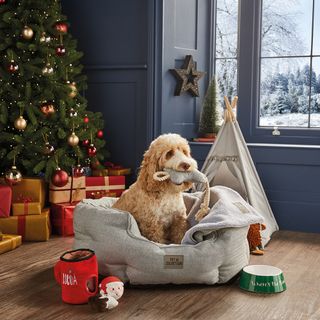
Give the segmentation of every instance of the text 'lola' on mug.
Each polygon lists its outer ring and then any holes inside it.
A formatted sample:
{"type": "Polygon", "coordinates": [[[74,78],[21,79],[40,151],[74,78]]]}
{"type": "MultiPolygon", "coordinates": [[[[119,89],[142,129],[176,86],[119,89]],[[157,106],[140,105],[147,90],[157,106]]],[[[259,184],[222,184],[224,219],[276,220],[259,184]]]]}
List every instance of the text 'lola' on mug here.
{"type": "Polygon", "coordinates": [[[79,249],[65,252],[57,263],[54,268],[54,274],[57,282],[60,284],[61,288],[62,300],[67,303],[74,304],[83,304],[88,302],[89,297],[94,296],[98,293],[98,268],[97,259],[94,251],[87,249],[79,249]]]}

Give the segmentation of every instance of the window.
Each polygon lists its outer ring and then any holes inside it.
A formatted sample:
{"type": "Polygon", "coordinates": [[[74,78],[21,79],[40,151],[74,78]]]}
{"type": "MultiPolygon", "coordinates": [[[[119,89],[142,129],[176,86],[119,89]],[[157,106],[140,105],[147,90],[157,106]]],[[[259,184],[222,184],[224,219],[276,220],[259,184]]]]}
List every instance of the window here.
{"type": "Polygon", "coordinates": [[[217,80],[221,98],[225,95],[230,98],[233,96],[237,95],[237,54],[238,24],[238,0],[217,0],[216,5],[215,51],[215,73],[217,80]]]}
{"type": "Polygon", "coordinates": [[[273,126],[297,128],[320,128],[320,0],[262,0],[261,28],[260,71],[260,90],[259,127],[273,126]]]}

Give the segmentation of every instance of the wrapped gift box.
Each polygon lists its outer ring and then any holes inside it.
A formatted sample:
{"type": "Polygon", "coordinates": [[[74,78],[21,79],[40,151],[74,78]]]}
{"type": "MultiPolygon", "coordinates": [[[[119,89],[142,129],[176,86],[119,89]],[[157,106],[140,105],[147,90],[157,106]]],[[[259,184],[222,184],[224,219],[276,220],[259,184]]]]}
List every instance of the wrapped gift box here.
{"type": "Polygon", "coordinates": [[[86,194],[86,198],[95,199],[99,199],[103,197],[117,197],[117,193],[116,192],[100,191],[91,191],[91,192],[86,194]]]}
{"type": "Polygon", "coordinates": [[[118,176],[129,175],[131,173],[131,169],[129,168],[122,168],[120,169],[108,169],[108,171],[110,176],[118,176]]]}
{"type": "Polygon", "coordinates": [[[91,198],[92,197],[92,193],[94,193],[101,192],[99,193],[107,192],[111,192],[115,193],[117,197],[119,197],[125,189],[125,176],[107,176],[105,177],[86,177],[85,179],[86,189],[85,187],[86,192],[86,196],[87,198],[91,198]]]}
{"type": "Polygon", "coordinates": [[[47,208],[42,210],[42,213],[39,215],[33,215],[13,216],[6,218],[0,219],[0,229],[3,233],[10,234],[17,234],[22,236],[22,241],[45,241],[49,239],[50,233],[50,221],[49,214],[50,210],[47,208]]]}
{"type": "Polygon", "coordinates": [[[92,176],[108,176],[108,169],[98,169],[96,170],[92,170],[92,176]]]}
{"type": "Polygon", "coordinates": [[[10,213],[12,197],[12,191],[11,187],[4,185],[0,185],[0,218],[7,217],[9,217],[10,213]]]}
{"type": "Polygon", "coordinates": [[[85,184],[85,178],[84,176],[82,177],[69,177],[68,184],[63,187],[57,187],[50,183],[49,200],[52,203],[70,203],[78,201],[80,201],[86,197],[85,184]]]}
{"type": "Polygon", "coordinates": [[[41,204],[37,202],[30,202],[26,200],[22,203],[13,203],[12,206],[12,213],[14,216],[25,215],[41,214],[42,208],[41,204]]]}
{"type": "Polygon", "coordinates": [[[38,178],[23,178],[19,184],[12,186],[12,213],[14,216],[19,215],[31,215],[35,214],[40,215],[43,208],[44,208],[46,195],[45,194],[45,180],[38,178]]]}
{"type": "Polygon", "coordinates": [[[3,234],[2,239],[0,242],[0,254],[10,251],[21,245],[22,241],[22,237],[19,235],[11,235],[3,234]]]}
{"type": "Polygon", "coordinates": [[[73,224],[73,212],[75,207],[77,203],[63,203],[59,204],[52,204],[51,209],[51,219],[53,231],[53,233],[58,234],[64,236],[70,236],[74,235],[73,224]]]}

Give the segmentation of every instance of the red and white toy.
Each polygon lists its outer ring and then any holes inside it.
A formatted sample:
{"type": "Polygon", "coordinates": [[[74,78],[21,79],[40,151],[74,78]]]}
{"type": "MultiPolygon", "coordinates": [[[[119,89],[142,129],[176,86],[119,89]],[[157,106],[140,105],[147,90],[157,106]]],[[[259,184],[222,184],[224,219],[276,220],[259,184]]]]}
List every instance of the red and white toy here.
{"type": "Polygon", "coordinates": [[[114,276],[111,276],[104,278],[100,284],[99,285],[99,290],[100,296],[103,300],[103,298],[107,298],[106,307],[106,309],[112,309],[118,306],[118,301],[122,296],[124,292],[124,285],[122,281],[118,278],[114,276]]]}

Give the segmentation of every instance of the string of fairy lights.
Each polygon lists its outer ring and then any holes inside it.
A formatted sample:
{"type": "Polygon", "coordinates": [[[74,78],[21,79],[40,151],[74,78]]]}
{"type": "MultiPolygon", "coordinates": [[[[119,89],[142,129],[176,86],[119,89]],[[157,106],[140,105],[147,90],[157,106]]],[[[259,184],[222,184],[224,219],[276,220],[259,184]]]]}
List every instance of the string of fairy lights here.
{"type": "MultiPolygon", "coordinates": [[[[68,24],[64,21],[60,21],[59,12],[61,12],[60,2],[55,0],[56,6],[50,18],[57,17],[56,21],[52,27],[53,32],[45,32],[43,26],[49,18],[49,12],[38,9],[30,8],[30,15],[29,20],[32,21],[32,17],[36,15],[41,16],[40,30],[34,30],[32,26],[33,24],[23,20],[24,26],[19,33],[6,34],[6,37],[13,39],[15,47],[18,41],[29,44],[35,44],[35,50],[26,50],[25,47],[15,49],[14,55],[12,50],[7,50],[3,56],[4,61],[8,61],[6,65],[6,70],[11,76],[11,81],[6,81],[14,90],[18,91],[18,99],[13,98],[11,93],[11,101],[7,102],[8,95],[0,97],[0,104],[5,102],[9,115],[13,109],[19,107],[19,116],[13,121],[13,128],[10,124],[2,130],[6,132],[17,132],[21,137],[28,126],[28,123],[33,121],[31,120],[27,108],[36,105],[34,101],[25,102],[23,106],[19,105],[19,100],[21,93],[29,89],[35,89],[41,91],[39,81],[49,81],[54,84],[62,84],[56,77],[52,77],[59,67],[65,70],[63,80],[64,85],[68,88],[68,97],[74,101],[73,107],[70,108],[69,113],[71,127],[71,132],[67,139],[67,143],[76,151],[70,156],[78,157],[78,162],[77,167],[73,170],[75,175],[83,175],[83,169],[79,161],[79,155],[77,151],[80,140],[76,133],[76,128],[80,126],[75,124],[75,120],[78,116],[78,109],[81,103],[77,101],[78,91],[76,82],[68,80],[73,73],[73,63],[66,64],[62,59],[68,55],[68,51],[64,45],[64,37],[68,32],[68,24]],[[31,73],[30,79],[24,79],[21,70],[21,64],[25,62],[29,63],[34,59],[37,51],[36,46],[41,46],[42,53],[47,52],[43,60],[43,66],[40,73],[35,72],[31,73]],[[29,115],[29,120],[25,119],[25,114],[29,115]]],[[[51,144],[49,139],[52,134],[51,128],[47,133],[42,135],[43,141],[41,154],[49,158],[54,157],[56,164],[56,168],[52,176],[51,181],[57,186],[64,186],[68,181],[68,174],[59,168],[59,160],[55,152],[55,147],[51,144]]],[[[12,141],[9,145],[10,149],[14,151],[12,167],[4,173],[6,182],[12,185],[19,183],[22,178],[21,172],[17,169],[16,162],[16,158],[20,152],[14,152],[19,148],[27,148],[24,144],[20,144],[16,142],[15,134],[13,136],[12,141]]],[[[50,119],[58,110],[55,99],[44,100],[44,99],[38,102],[40,110],[43,116],[39,123],[42,127],[46,126],[50,128],[50,119]]],[[[91,137],[82,141],[81,145],[86,148],[88,157],[87,162],[97,155],[97,149],[93,142],[93,131],[90,132],[91,137]]],[[[103,130],[98,130],[94,133],[97,138],[103,138],[103,130]]],[[[85,114],[83,121],[87,128],[90,121],[89,117],[85,114]]],[[[26,142],[32,145],[37,145],[38,141],[31,138],[26,142]]],[[[0,0],[0,5],[6,5],[9,0],[0,0]]],[[[5,84],[3,79],[0,78],[0,89],[5,84]]],[[[16,20],[19,10],[16,10],[13,14],[16,20]]],[[[23,1],[19,1],[17,7],[18,9],[23,1]]],[[[37,126],[34,126],[34,133],[38,130],[37,126]]],[[[40,156],[36,152],[35,157],[40,156]]]]}

